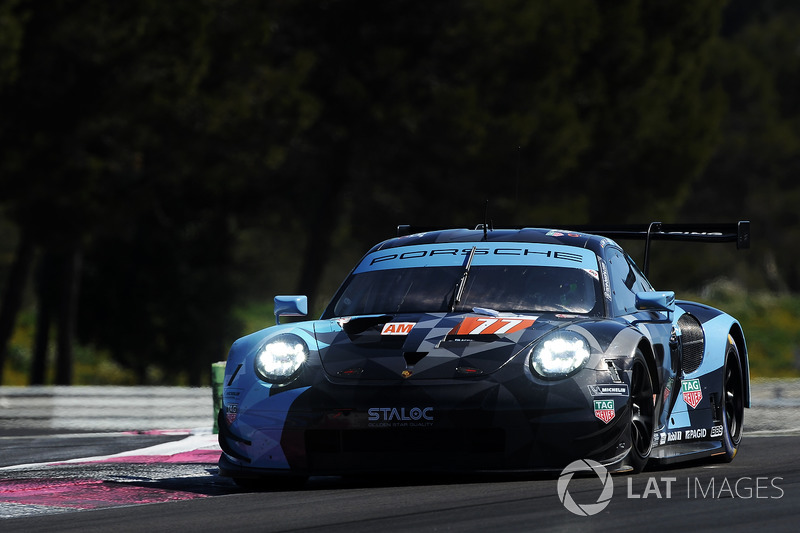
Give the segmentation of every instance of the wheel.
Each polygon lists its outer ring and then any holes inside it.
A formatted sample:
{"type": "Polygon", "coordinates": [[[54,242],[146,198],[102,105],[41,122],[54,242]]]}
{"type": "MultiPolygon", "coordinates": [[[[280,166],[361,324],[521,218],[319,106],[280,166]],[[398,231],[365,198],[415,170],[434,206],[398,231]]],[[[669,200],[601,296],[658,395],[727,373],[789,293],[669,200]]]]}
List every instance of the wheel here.
{"type": "Polygon", "coordinates": [[[651,376],[645,359],[641,351],[637,349],[631,372],[630,396],[629,401],[631,415],[630,426],[630,438],[631,446],[628,464],[633,469],[633,473],[640,473],[646,465],[652,449],[655,413],[653,394],[654,389],[651,376]]]}
{"type": "Polygon", "coordinates": [[[722,415],[723,430],[722,437],[725,453],[718,457],[725,462],[731,462],[736,455],[742,438],[744,411],[744,392],[741,363],[737,346],[729,336],[726,352],[725,363],[723,370],[722,415]]]}

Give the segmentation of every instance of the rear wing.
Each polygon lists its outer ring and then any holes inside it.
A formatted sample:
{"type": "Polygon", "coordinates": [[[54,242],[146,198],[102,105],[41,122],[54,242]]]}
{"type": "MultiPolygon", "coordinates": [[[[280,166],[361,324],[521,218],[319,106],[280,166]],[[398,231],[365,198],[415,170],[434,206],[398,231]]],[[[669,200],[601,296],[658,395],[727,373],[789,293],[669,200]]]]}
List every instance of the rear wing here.
{"type": "MultiPolygon", "coordinates": [[[[719,243],[728,242],[735,242],[737,249],[748,249],[750,245],[750,221],[739,221],[735,223],[666,224],[659,222],[652,222],[648,224],[608,225],[585,225],[567,226],[563,225],[543,226],[538,227],[558,228],[608,237],[612,239],[646,240],[643,267],[643,271],[647,276],[649,268],[649,257],[650,241],[657,240],[686,241],[719,243]]],[[[399,225],[396,233],[401,236],[423,231],[431,231],[440,228],[399,225]]],[[[486,232],[488,228],[486,224],[479,224],[475,229],[486,232]]],[[[504,229],[521,229],[524,227],[504,227],[504,229]]]]}
{"type": "Polygon", "coordinates": [[[679,224],[666,224],[659,222],[653,222],[649,224],[617,225],[599,225],[569,226],[568,229],[577,231],[605,236],[614,239],[663,240],[711,242],[735,242],[738,249],[746,249],[750,247],[750,221],[739,221],[735,223],[679,224]]]}
{"type": "Polygon", "coordinates": [[[604,236],[613,239],[646,240],[643,265],[643,272],[647,276],[649,272],[649,256],[650,242],[654,240],[661,240],[720,243],[729,242],[735,242],[737,249],[750,249],[750,221],[739,221],[735,223],[676,224],[666,224],[659,222],[653,222],[649,224],[617,225],[601,225],[569,226],[572,230],[604,236]]]}

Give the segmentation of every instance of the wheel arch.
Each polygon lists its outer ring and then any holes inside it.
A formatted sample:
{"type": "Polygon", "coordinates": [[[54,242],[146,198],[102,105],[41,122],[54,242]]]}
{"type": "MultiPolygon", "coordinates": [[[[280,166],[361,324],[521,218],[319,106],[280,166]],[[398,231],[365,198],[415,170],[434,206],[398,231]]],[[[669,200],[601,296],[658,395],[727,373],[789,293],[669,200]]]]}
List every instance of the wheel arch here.
{"type": "Polygon", "coordinates": [[[636,346],[643,354],[647,363],[647,364],[654,390],[658,390],[661,385],[658,370],[659,366],[656,360],[655,351],[651,343],[646,337],[642,336],[636,346]]]}
{"type": "Polygon", "coordinates": [[[743,331],[739,323],[735,322],[732,326],[730,332],[730,336],[737,348],[739,355],[739,360],[743,381],[744,406],[750,408],[750,384],[749,361],[747,349],[743,331]]]}

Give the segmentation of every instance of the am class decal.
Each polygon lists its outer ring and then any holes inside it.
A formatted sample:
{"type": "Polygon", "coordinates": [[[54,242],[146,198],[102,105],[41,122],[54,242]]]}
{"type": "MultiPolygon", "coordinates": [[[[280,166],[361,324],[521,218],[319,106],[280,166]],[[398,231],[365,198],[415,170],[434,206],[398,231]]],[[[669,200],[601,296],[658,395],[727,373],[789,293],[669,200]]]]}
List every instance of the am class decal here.
{"type": "Polygon", "coordinates": [[[384,325],[381,331],[381,335],[408,335],[413,328],[416,323],[414,322],[389,322],[384,325]]]}

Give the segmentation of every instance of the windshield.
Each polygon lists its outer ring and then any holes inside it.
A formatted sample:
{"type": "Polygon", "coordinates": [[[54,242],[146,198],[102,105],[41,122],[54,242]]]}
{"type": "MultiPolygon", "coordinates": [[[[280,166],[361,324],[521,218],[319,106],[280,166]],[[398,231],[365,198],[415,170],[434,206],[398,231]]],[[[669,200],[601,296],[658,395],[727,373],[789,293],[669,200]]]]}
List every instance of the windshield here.
{"type": "MultiPolygon", "coordinates": [[[[553,312],[599,315],[603,312],[598,271],[579,268],[521,265],[473,265],[465,282],[461,298],[453,310],[457,312],[469,312],[475,307],[487,308],[502,312],[526,313],[553,312]]],[[[387,269],[366,271],[352,275],[331,303],[324,317],[378,314],[449,312],[464,269],[462,266],[387,269]]]]}

